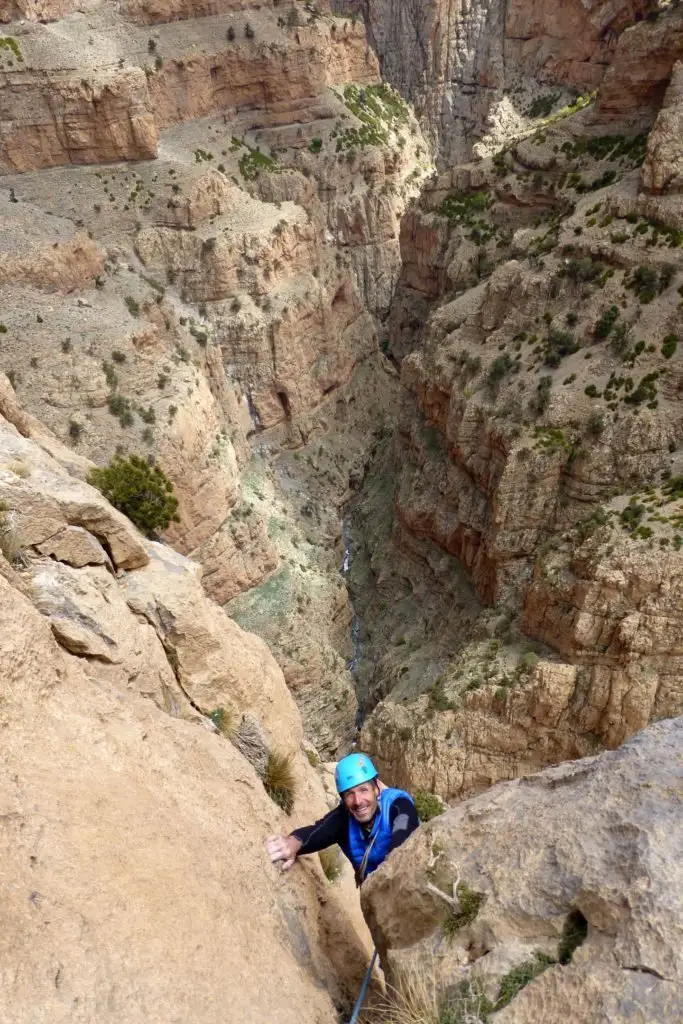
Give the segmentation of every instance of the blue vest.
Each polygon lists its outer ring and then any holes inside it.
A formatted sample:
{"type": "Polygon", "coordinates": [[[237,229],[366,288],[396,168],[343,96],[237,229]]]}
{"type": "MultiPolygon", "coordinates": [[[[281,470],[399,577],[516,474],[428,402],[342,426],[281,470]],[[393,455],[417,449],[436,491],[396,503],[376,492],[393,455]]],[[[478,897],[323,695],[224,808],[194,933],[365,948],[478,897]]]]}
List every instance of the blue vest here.
{"type": "Polygon", "coordinates": [[[379,807],[370,832],[366,833],[360,824],[349,813],[348,818],[348,837],[342,848],[357,872],[360,867],[368,846],[373,843],[366,864],[365,877],[376,869],[386,857],[389,849],[392,833],[390,821],[390,812],[392,804],[397,797],[405,797],[413,803],[412,797],[406,792],[400,789],[386,788],[379,793],[379,807]]]}

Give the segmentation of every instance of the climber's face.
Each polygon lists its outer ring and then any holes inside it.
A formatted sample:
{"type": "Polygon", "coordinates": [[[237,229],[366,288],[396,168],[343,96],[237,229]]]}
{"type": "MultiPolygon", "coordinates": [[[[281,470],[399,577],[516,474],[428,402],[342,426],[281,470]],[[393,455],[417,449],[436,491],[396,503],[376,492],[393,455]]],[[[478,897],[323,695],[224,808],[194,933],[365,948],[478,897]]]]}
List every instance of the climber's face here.
{"type": "Polygon", "coordinates": [[[367,824],[372,820],[378,808],[379,787],[374,780],[354,787],[344,792],[342,798],[347,811],[361,824],[367,824]]]}

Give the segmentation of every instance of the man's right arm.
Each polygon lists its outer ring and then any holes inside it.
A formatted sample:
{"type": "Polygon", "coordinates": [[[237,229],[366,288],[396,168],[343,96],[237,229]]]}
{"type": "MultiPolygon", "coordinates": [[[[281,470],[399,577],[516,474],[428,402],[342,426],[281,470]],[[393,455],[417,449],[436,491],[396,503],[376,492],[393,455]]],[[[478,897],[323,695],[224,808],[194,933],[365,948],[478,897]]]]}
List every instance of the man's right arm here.
{"type": "Polygon", "coordinates": [[[299,854],[311,854],[343,841],[347,823],[344,808],[340,805],[312,825],[297,829],[288,836],[271,836],[266,840],[267,849],[273,863],[282,861],[284,870],[290,869],[299,854]]]}
{"type": "Polygon", "coordinates": [[[313,824],[293,831],[290,836],[301,842],[300,854],[311,854],[322,850],[334,844],[340,844],[344,841],[347,825],[347,819],[344,807],[340,804],[313,824]]]}

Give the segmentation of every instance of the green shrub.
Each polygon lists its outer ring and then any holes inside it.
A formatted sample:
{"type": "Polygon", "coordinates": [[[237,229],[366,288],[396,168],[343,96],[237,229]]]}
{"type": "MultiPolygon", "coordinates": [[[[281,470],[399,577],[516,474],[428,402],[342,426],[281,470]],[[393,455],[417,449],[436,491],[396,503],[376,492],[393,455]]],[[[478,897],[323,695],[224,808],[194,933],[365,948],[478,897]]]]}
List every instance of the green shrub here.
{"type": "MultiPolygon", "coordinates": [[[[435,711],[441,711],[454,710],[456,706],[454,702],[449,698],[445,692],[443,679],[438,679],[429,692],[429,708],[435,711]]],[[[406,641],[401,640],[402,643],[406,641]]]]}
{"type": "Polygon", "coordinates": [[[323,144],[321,138],[315,137],[310,141],[308,148],[311,153],[318,154],[322,149],[323,144]]]}
{"type": "Polygon", "coordinates": [[[457,896],[460,906],[459,910],[451,910],[443,922],[443,932],[446,937],[451,938],[461,929],[466,926],[474,920],[486,898],[485,894],[474,891],[465,883],[461,882],[457,887],[457,896]]]}
{"type": "Polygon", "coordinates": [[[613,329],[611,341],[610,345],[613,352],[622,359],[626,358],[628,350],[633,333],[633,328],[631,324],[625,322],[621,322],[613,329]]]}
{"type": "Polygon", "coordinates": [[[115,507],[126,515],[145,535],[150,536],[168,527],[172,521],[179,522],[177,513],[178,503],[173,494],[173,486],[160,467],[151,465],[140,457],[132,455],[127,458],[115,458],[108,467],[93,469],[88,477],[88,482],[99,490],[115,507]]]}
{"type": "Polygon", "coordinates": [[[659,284],[659,276],[657,271],[652,265],[641,265],[635,269],[629,277],[625,277],[624,282],[627,287],[635,291],[638,298],[641,303],[647,304],[655,297],[659,284]]]}
{"type": "Polygon", "coordinates": [[[560,273],[575,282],[592,282],[604,275],[606,271],[606,267],[602,262],[595,260],[590,256],[586,256],[581,258],[571,258],[560,273]]]}
{"type": "Polygon", "coordinates": [[[601,315],[594,328],[594,336],[601,340],[607,338],[611,331],[619,315],[619,311],[616,305],[612,305],[609,309],[604,311],[601,315]]]}
{"type": "Polygon", "coordinates": [[[603,415],[596,411],[589,416],[586,426],[586,432],[592,437],[600,436],[604,430],[605,424],[603,415]]]}
{"type": "Polygon", "coordinates": [[[76,444],[79,442],[81,437],[83,428],[82,424],[72,418],[69,422],[69,438],[76,444]]]}
{"type": "Polygon", "coordinates": [[[248,181],[253,181],[257,179],[262,171],[276,172],[280,170],[276,159],[261,152],[259,149],[246,146],[247,150],[240,158],[238,164],[239,170],[243,177],[248,181]]]}
{"type": "Polygon", "coordinates": [[[637,502],[634,497],[629,503],[620,515],[620,520],[627,530],[633,533],[639,526],[646,511],[645,506],[637,502]]]}
{"type": "Polygon", "coordinates": [[[658,394],[656,384],[659,377],[658,371],[654,371],[644,376],[643,376],[638,384],[624,399],[625,404],[636,406],[645,403],[649,404],[655,402],[658,394]]]}
{"type": "Polygon", "coordinates": [[[502,355],[494,359],[490,366],[487,378],[487,382],[491,390],[495,390],[504,377],[516,366],[515,362],[508,353],[503,353],[502,355]]]}
{"type": "Polygon", "coordinates": [[[537,415],[541,415],[548,409],[550,402],[552,383],[552,376],[542,376],[537,387],[536,393],[530,404],[532,412],[537,415]]]}
{"type": "Polygon", "coordinates": [[[296,782],[293,770],[291,756],[270,752],[264,772],[263,783],[267,793],[276,804],[289,814],[293,807],[296,790],[296,782]]]}
{"type": "Polygon", "coordinates": [[[660,293],[666,290],[669,286],[676,272],[676,265],[667,263],[660,267],[658,289],[660,293]]]}
{"type": "Polygon", "coordinates": [[[441,814],[444,810],[443,804],[437,795],[428,791],[418,790],[414,796],[415,804],[419,818],[424,823],[441,814]]]}
{"type": "Polygon", "coordinates": [[[669,359],[673,356],[677,348],[678,342],[678,336],[674,334],[669,334],[664,339],[661,351],[664,358],[669,359]]]}
{"type": "Polygon", "coordinates": [[[138,317],[140,313],[140,305],[132,296],[127,296],[124,298],[124,302],[129,311],[131,316],[138,317]]]}
{"type": "Polygon", "coordinates": [[[22,63],[24,60],[18,41],[12,37],[7,36],[5,37],[0,37],[0,49],[7,49],[18,62],[22,63]]]}
{"type": "Polygon", "coordinates": [[[575,341],[573,335],[568,331],[553,328],[549,332],[544,342],[545,352],[544,361],[546,365],[555,368],[560,365],[562,358],[579,350],[579,346],[575,341]]]}
{"type": "Polygon", "coordinates": [[[544,117],[548,117],[552,111],[553,107],[559,98],[560,94],[556,93],[537,97],[531,104],[526,113],[526,116],[533,119],[544,117]]]}
{"type": "Polygon", "coordinates": [[[556,962],[553,958],[541,952],[535,952],[533,960],[526,961],[512,968],[501,980],[497,999],[494,1005],[494,1011],[498,1011],[510,1003],[521,990],[535,978],[556,962]]]}
{"type": "Polygon", "coordinates": [[[488,192],[477,192],[470,194],[454,192],[446,196],[439,209],[440,213],[451,221],[469,224],[480,214],[485,214],[493,204],[494,200],[488,192]]]}
{"type": "Polygon", "coordinates": [[[125,428],[133,425],[134,420],[130,400],[118,393],[112,391],[107,398],[107,405],[110,413],[118,419],[121,426],[125,428]]]}

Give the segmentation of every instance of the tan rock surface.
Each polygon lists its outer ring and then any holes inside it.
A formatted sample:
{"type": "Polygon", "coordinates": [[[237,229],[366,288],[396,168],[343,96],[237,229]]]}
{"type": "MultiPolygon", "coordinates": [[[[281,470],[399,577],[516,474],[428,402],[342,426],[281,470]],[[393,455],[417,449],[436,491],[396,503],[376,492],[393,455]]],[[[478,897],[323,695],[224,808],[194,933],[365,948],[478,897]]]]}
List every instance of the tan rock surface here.
{"type": "Polygon", "coordinates": [[[582,915],[588,933],[567,964],[551,966],[525,987],[493,1018],[497,1021],[565,1022],[569,1004],[573,1019],[583,1024],[626,1022],[636,1013],[647,1019],[673,1023],[683,1012],[683,962],[681,958],[681,812],[680,774],[683,721],[678,719],[648,727],[617,751],[545,771],[529,779],[500,786],[445,813],[420,830],[363,886],[363,902],[377,945],[394,978],[411,969],[434,974],[438,986],[479,981],[492,1001],[497,999],[500,981],[513,967],[533,959],[536,950],[557,958],[560,938],[569,914],[582,915]],[[475,915],[446,939],[442,929],[455,880],[484,897],[475,915]]]}
{"type": "MultiPolygon", "coordinates": [[[[103,269],[103,254],[85,234],[78,233],[71,239],[62,243],[32,247],[26,252],[26,246],[22,245],[24,252],[14,250],[0,252],[0,282],[4,287],[17,282],[48,292],[58,291],[67,293],[88,285],[103,269]]],[[[7,242],[7,222],[3,220],[3,228],[7,242]]]]}
{"type": "Polygon", "coordinates": [[[9,974],[0,999],[2,1021],[115,1019],[146,1020],[149,1014],[191,1012],[197,1021],[295,1019],[304,1013],[321,1022],[337,1020],[332,1000],[347,1002],[368,954],[348,872],[342,887],[353,908],[347,917],[313,861],[281,881],[265,859],[263,835],[289,827],[251,765],[205,716],[223,706],[235,727],[251,720],[266,747],[289,757],[296,785],[292,823],[302,823],[328,809],[324,789],[303,751],[301,721],[279,668],[262,640],[243,631],[203,593],[200,567],[165,546],[143,542],[128,524],[128,537],[116,532],[127,522],[86,485],[74,480],[36,443],[5,425],[0,434],[3,511],[0,526],[0,714],[8,739],[2,763],[3,887],[15,894],[8,904],[1,956],[9,974]],[[255,968],[257,949],[274,966],[279,988],[265,993],[255,968]],[[116,578],[108,564],[82,564],[105,556],[94,535],[100,536],[117,564],[130,566],[116,578]],[[225,971],[240,979],[239,996],[224,1000],[225,971]],[[49,923],[32,917],[36,909],[49,907],[49,923]],[[132,569],[134,544],[139,545],[141,568],[132,569]],[[71,522],[85,520],[94,534],[71,522]]]}
{"type": "Polygon", "coordinates": [[[3,418],[0,422],[0,498],[7,507],[5,514],[8,518],[18,547],[28,547],[45,543],[68,526],[81,526],[103,542],[115,567],[123,569],[140,567],[148,561],[141,536],[126,517],[110,506],[96,489],[68,475],[59,464],[30,441],[15,433],[3,418]]]}
{"type": "Polygon", "coordinates": [[[262,837],[285,824],[246,760],[220,736],[168,717],[150,702],[115,691],[90,678],[85,664],[62,653],[32,605],[0,578],[2,693],[0,708],[7,743],[2,763],[2,879],[7,896],[1,945],[6,974],[0,998],[0,1013],[7,1024],[49,1021],[142,1021],[190,1014],[195,1021],[334,1021],[338,1018],[322,982],[342,998],[336,975],[349,977],[348,964],[364,962],[360,944],[314,869],[298,869],[285,883],[267,863],[262,837]],[[328,959],[327,948],[348,961],[328,959]],[[233,980],[228,999],[225,978],[233,980]]]}
{"type": "Polygon", "coordinates": [[[92,534],[78,526],[68,526],[36,547],[43,554],[77,568],[81,568],[87,565],[103,565],[108,563],[108,557],[103,547],[92,534]]]}
{"type": "Polygon", "coordinates": [[[85,12],[99,5],[100,0],[0,0],[0,22],[8,22],[21,19],[44,22],[55,21],[77,11],[85,12]]]}

